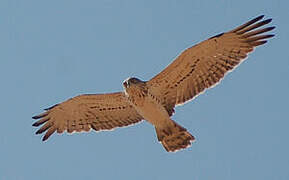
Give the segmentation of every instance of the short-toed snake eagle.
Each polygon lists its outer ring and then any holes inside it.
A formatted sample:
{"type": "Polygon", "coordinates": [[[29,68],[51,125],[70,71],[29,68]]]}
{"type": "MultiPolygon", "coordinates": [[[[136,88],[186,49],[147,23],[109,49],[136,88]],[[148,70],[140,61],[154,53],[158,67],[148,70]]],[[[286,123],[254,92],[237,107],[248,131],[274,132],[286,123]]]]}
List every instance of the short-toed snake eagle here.
{"type": "Polygon", "coordinates": [[[133,124],[145,120],[154,125],[158,139],[167,151],[172,152],[188,147],[195,138],[184,128],[169,118],[173,115],[175,106],[186,102],[192,99],[209,88],[217,84],[227,73],[231,71],[247,57],[248,53],[253,51],[255,47],[266,43],[266,39],[273,37],[273,35],[264,33],[272,30],[276,27],[261,27],[271,22],[271,19],[261,20],[265,16],[260,16],[230,31],[215,36],[187,49],[183,52],[167,67],[157,75],[148,81],[142,81],[136,78],[129,78],[123,82],[124,92],[120,92],[104,94],[88,94],[77,96],[66,101],[49,108],[43,113],[32,118],[39,119],[32,126],[42,126],[35,134],[46,132],[43,138],[43,141],[47,140],[54,132],[62,133],[66,130],[68,133],[95,130],[95,131],[108,130],[133,124]]]}

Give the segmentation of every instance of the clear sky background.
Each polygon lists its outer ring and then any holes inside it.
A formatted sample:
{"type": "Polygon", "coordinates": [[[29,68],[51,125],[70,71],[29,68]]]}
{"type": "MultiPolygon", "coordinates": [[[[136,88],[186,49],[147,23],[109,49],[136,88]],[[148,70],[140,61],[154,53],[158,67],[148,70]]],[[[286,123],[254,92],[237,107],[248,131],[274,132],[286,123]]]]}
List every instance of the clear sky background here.
{"type": "Polygon", "coordinates": [[[134,0],[85,0],[81,1],[71,0],[0,0],[0,109],[1,113],[0,138],[0,180],[30,180],[37,179],[46,180],[115,179],[136,180],[186,179],[199,180],[234,180],[255,179],[270,180],[274,179],[289,180],[289,66],[289,50],[288,46],[289,34],[289,2],[284,0],[235,1],[231,0],[188,0],[184,1],[176,0],[161,1],[149,0],[138,1],[134,0]],[[198,140],[188,149],[175,153],[167,153],[157,140],[154,128],[146,122],[111,132],[54,135],[46,142],[41,142],[41,136],[35,135],[36,128],[32,127],[32,116],[41,113],[43,109],[77,95],[85,93],[98,93],[122,91],[122,81],[132,75],[147,81],[164,68],[184,49],[219,33],[229,30],[261,14],[265,14],[267,18],[272,18],[276,36],[265,45],[256,49],[243,64],[230,74],[217,86],[186,105],[177,108],[173,119],[188,129],[198,140]]]}

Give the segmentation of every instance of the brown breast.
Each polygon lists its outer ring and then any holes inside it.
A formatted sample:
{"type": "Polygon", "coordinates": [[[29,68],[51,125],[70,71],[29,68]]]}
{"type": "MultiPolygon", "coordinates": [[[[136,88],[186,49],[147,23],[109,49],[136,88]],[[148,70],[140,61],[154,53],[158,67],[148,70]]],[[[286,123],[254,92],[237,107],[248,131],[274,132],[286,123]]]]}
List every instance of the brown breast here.
{"type": "Polygon", "coordinates": [[[142,86],[135,86],[131,87],[127,89],[126,88],[126,93],[127,91],[129,101],[136,106],[143,106],[144,101],[146,96],[147,96],[147,92],[148,92],[146,88],[142,86]]]}

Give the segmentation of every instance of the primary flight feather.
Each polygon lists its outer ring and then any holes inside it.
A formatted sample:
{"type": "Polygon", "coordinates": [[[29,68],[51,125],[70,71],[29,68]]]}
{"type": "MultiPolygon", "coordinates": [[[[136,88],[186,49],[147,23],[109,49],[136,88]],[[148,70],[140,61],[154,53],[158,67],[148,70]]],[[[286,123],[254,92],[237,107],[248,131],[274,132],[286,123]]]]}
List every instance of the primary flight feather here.
{"type": "Polygon", "coordinates": [[[207,89],[217,84],[227,73],[231,71],[247,57],[248,53],[253,51],[255,47],[267,43],[266,39],[273,37],[275,35],[265,33],[274,29],[276,27],[262,27],[271,22],[272,19],[262,20],[264,16],[262,15],[230,31],[215,36],[187,49],[183,52],[167,67],[157,75],[148,81],[142,81],[136,78],[129,78],[123,82],[124,92],[120,92],[104,94],[88,94],[77,96],[66,101],[46,109],[44,113],[33,117],[33,119],[39,119],[32,126],[41,126],[35,134],[45,133],[43,141],[47,140],[54,132],[62,133],[66,131],[69,133],[76,132],[89,131],[93,129],[96,131],[114,129],[112,128],[127,126],[145,120],[151,123],[155,127],[158,139],[169,153],[186,148],[196,139],[184,128],[169,118],[173,115],[175,106],[191,100],[207,89]]]}

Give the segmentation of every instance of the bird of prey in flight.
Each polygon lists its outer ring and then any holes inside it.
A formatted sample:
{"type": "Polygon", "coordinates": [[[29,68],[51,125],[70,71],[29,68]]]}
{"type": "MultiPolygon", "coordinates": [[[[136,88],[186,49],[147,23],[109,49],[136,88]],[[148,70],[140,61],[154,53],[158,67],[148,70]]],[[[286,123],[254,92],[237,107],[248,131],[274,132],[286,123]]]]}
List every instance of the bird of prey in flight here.
{"type": "Polygon", "coordinates": [[[46,109],[44,113],[34,116],[33,119],[38,119],[32,126],[38,126],[42,125],[35,134],[45,133],[43,141],[47,140],[54,132],[61,133],[67,131],[68,133],[77,132],[87,132],[92,129],[96,131],[109,130],[118,127],[127,126],[145,120],[149,122],[155,127],[157,138],[162,144],[166,151],[172,152],[189,147],[195,139],[186,129],[171,119],[175,106],[183,104],[199,95],[201,93],[217,84],[227,73],[231,71],[245,59],[249,53],[253,51],[255,47],[265,44],[267,39],[275,36],[271,34],[263,34],[274,29],[274,26],[268,27],[263,26],[270,23],[272,19],[262,20],[264,16],[262,15],[232,30],[219,34],[189,48],[184,51],[169,65],[164,70],[148,81],[143,81],[135,77],[129,78],[123,82],[124,91],[120,92],[103,94],[86,94],[77,96],[46,109]]]}

